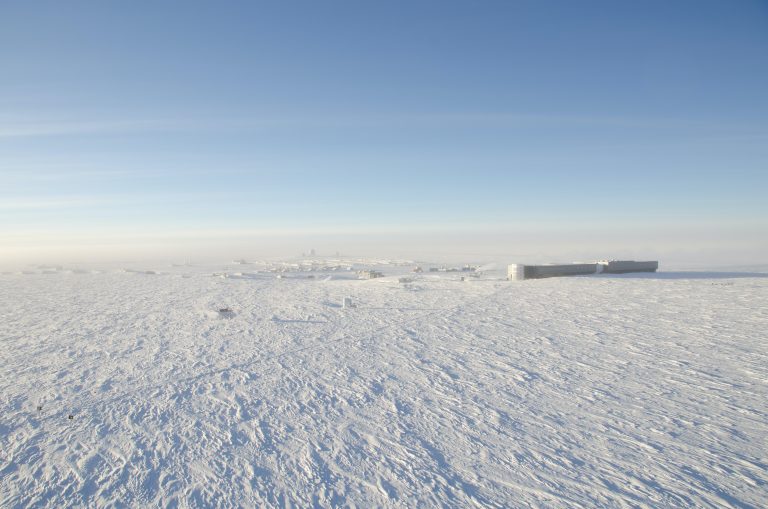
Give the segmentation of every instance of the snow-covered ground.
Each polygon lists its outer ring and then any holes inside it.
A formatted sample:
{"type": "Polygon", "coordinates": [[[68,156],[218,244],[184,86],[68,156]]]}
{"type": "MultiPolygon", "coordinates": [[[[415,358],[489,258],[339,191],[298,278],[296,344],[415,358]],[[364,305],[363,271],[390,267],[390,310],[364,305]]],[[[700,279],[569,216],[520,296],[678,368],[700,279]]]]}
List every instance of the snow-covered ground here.
{"type": "Polygon", "coordinates": [[[390,277],[360,282],[349,267],[318,266],[311,273],[295,266],[276,279],[274,264],[200,268],[183,266],[100,272],[53,267],[0,275],[0,505],[4,507],[121,506],[268,506],[631,507],[764,507],[768,496],[768,278],[719,273],[606,276],[508,282],[495,273],[460,281],[461,273],[422,273],[410,284],[397,281],[407,266],[372,264],[390,277]],[[350,296],[355,308],[341,308],[342,298],[350,296]]]}

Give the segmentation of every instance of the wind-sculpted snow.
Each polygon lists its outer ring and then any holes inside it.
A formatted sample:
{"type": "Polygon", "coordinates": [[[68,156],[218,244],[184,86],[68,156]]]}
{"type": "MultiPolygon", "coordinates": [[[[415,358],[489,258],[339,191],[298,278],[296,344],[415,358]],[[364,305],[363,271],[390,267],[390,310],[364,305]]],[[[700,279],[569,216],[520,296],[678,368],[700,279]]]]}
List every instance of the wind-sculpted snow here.
{"type": "Polygon", "coordinates": [[[768,485],[768,278],[595,277],[516,282],[423,276],[406,285],[390,279],[365,281],[333,278],[211,277],[210,273],[140,272],[0,274],[0,504],[4,507],[124,506],[203,507],[376,507],[764,507],[768,485]],[[351,297],[356,308],[341,308],[342,297],[351,297]]]}

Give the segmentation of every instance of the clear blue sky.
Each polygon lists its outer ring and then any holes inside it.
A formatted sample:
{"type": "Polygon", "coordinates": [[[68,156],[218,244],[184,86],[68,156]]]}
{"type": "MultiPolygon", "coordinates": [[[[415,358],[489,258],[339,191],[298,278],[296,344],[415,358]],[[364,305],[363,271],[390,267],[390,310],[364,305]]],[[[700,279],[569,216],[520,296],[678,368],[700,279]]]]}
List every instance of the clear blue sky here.
{"type": "Polygon", "coordinates": [[[746,238],[768,234],[768,1],[444,1],[430,2],[212,2],[58,2],[4,2],[0,7],[0,242],[7,250],[67,237],[93,243],[103,234],[150,232],[159,235],[215,230],[319,232],[468,230],[477,227],[507,232],[540,224],[562,231],[577,231],[585,223],[615,226],[623,222],[641,230],[700,231],[703,238],[742,229],[746,238]]]}

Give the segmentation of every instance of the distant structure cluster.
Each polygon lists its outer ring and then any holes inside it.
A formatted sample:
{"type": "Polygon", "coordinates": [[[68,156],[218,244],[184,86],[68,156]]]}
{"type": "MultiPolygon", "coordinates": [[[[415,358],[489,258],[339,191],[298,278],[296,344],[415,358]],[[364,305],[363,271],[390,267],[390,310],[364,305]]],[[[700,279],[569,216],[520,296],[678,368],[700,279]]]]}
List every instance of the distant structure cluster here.
{"type": "Polygon", "coordinates": [[[656,272],[658,268],[658,261],[603,260],[592,263],[555,264],[535,265],[513,264],[508,266],[507,276],[509,280],[519,280],[597,274],[603,273],[618,274],[640,272],[656,272]]]}
{"type": "Polygon", "coordinates": [[[384,277],[384,275],[382,272],[374,270],[361,270],[357,272],[359,279],[374,279],[384,277]]]}
{"type": "Polygon", "coordinates": [[[465,265],[462,267],[448,267],[444,266],[438,267],[430,267],[428,272],[472,272],[476,271],[477,267],[469,265],[465,265]]]}

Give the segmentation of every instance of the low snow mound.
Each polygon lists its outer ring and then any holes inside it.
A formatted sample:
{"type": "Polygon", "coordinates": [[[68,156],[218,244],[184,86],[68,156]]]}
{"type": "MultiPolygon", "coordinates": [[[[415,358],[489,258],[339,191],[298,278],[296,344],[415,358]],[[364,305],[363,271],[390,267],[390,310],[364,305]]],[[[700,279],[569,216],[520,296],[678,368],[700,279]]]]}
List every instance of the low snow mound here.
{"type": "Polygon", "coordinates": [[[213,305],[198,308],[199,313],[204,317],[208,319],[230,319],[235,317],[236,313],[232,307],[227,306],[213,305]]]}

